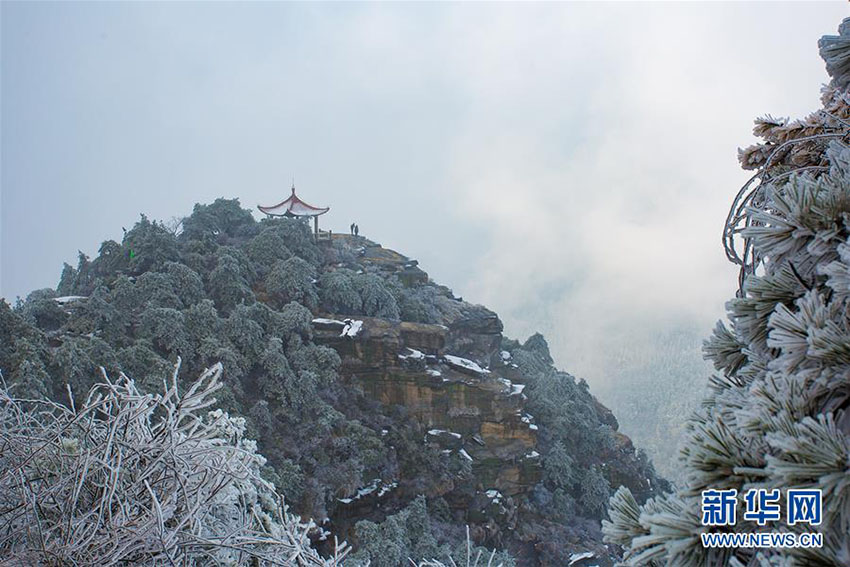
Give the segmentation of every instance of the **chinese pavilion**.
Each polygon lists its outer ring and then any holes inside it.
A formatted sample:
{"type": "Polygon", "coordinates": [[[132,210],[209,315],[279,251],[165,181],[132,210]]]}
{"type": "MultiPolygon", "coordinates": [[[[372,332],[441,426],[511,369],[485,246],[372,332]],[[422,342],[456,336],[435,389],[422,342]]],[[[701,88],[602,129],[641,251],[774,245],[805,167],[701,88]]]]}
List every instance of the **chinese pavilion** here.
{"type": "Polygon", "coordinates": [[[313,217],[315,237],[319,239],[318,216],[328,212],[329,207],[322,208],[313,206],[300,199],[296,194],[294,183],[291,189],[291,195],[285,200],[278,204],[266,207],[267,206],[258,205],[259,210],[269,216],[306,218],[313,217]]]}

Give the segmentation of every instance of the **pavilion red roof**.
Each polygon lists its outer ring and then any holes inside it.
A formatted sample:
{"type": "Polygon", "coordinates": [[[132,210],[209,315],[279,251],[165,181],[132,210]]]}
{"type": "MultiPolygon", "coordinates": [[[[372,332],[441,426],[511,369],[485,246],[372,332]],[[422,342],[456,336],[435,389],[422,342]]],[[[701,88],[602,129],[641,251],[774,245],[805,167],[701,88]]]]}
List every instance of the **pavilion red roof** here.
{"type": "Polygon", "coordinates": [[[313,206],[303,201],[296,195],[294,184],[291,195],[284,201],[276,205],[265,207],[258,204],[258,209],[265,214],[272,216],[284,216],[307,217],[318,216],[327,212],[329,207],[322,208],[313,206]]]}

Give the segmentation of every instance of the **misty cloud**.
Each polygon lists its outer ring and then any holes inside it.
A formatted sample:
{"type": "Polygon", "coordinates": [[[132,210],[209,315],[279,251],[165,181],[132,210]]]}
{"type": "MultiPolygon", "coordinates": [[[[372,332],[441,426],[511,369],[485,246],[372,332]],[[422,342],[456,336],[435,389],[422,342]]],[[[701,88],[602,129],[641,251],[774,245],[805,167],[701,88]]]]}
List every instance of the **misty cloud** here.
{"type": "Polygon", "coordinates": [[[648,5],[598,4],[3,4],[2,8],[2,295],[11,298],[57,282],[63,260],[75,264],[77,249],[94,256],[101,240],[116,238],[143,213],[160,220],[189,213],[195,202],[238,196],[246,207],[279,201],[293,175],[306,200],[332,210],[322,221],[341,232],[356,220],[365,235],[419,259],[434,279],[500,312],[509,335],[522,338],[539,329],[547,333],[558,364],[598,385],[605,381],[610,353],[679,325],[709,330],[734,289],[735,269],[724,260],[719,231],[732,195],[748,176],[737,167],[735,148],[751,143],[751,120],[760,114],[801,115],[817,107],[818,94],[811,86],[827,80],[814,46],[819,35],[832,33],[847,10],[840,4],[682,4],[648,5]]]}

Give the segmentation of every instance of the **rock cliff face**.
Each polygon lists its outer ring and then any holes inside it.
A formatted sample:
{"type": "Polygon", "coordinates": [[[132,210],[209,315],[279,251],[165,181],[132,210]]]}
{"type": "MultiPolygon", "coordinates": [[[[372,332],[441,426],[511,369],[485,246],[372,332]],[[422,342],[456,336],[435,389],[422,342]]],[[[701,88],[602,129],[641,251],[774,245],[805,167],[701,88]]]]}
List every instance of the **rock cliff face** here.
{"type": "MultiPolygon", "coordinates": [[[[536,427],[524,412],[523,386],[504,377],[506,366],[487,368],[501,337],[501,323],[495,316],[479,321],[465,320],[453,328],[447,326],[363,318],[358,332],[352,336],[343,332],[346,323],[331,315],[314,320],[316,341],[335,348],[343,360],[341,373],[344,379],[357,381],[370,396],[384,404],[403,405],[410,416],[427,429],[426,441],[440,447],[444,453],[457,452],[471,463],[474,488],[479,492],[496,491],[510,496],[527,493],[540,478],[540,460],[536,450],[536,427]],[[461,356],[471,353],[485,354],[487,363],[461,356]]],[[[468,496],[449,499],[462,508],[467,505],[468,496]]]]}

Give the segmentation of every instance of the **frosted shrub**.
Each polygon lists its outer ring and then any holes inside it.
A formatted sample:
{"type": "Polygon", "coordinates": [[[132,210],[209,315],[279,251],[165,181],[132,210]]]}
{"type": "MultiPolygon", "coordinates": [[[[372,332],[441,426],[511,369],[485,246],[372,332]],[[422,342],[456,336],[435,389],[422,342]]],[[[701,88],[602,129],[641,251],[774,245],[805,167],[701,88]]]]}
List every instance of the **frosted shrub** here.
{"type": "Polygon", "coordinates": [[[227,254],[219,256],[216,266],[209,275],[207,285],[208,294],[214,299],[216,306],[224,312],[229,312],[240,302],[252,297],[252,291],[240,265],[237,259],[227,254]]]}
{"type": "Polygon", "coordinates": [[[252,565],[337,565],[346,554],[345,544],[337,546],[338,556],[324,560],[310,545],[307,534],[312,527],[289,513],[274,489],[258,475],[265,459],[256,453],[255,442],[243,438],[245,419],[230,417],[219,409],[206,413],[220,384],[221,366],[214,366],[181,396],[176,372],[160,394],[142,394],[131,380],[122,375],[115,384],[108,381],[93,388],[83,404],[70,408],[46,401],[29,401],[38,409],[28,410],[4,388],[0,388],[0,544],[0,556],[22,564],[103,565],[107,564],[252,565]]]}
{"type": "Polygon", "coordinates": [[[284,238],[280,231],[273,228],[267,228],[261,232],[248,243],[247,248],[247,253],[256,266],[263,272],[264,272],[278,260],[284,260],[293,256],[290,250],[286,247],[284,238]]]}
{"type": "Polygon", "coordinates": [[[274,264],[266,278],[265,283],[267,292],[278,301],[280,305],[295,301],[313,310],[318,304],[318,296],[315,288],[316,270],[310,263],[298,257],[293,257],[286,260],[280,260],[274,264]]]}
{"type": "Polygon", "coordinates": [[[354,282],[355,273],[346,269],[338,269],[321,274],[319,281],[319,293],[322,304],[333,313],[357,315],[361,314],[362,301],[354,282]]]}
{"type": "Polygon", "coordinates": [[[362,313],[368,316],[385,318],[390,319],[399,319],[399,310],[395,299],[381,277],[373,274],[359,274],[355,279],[355,285],[360,295],[362,303],[362,313]]]}

